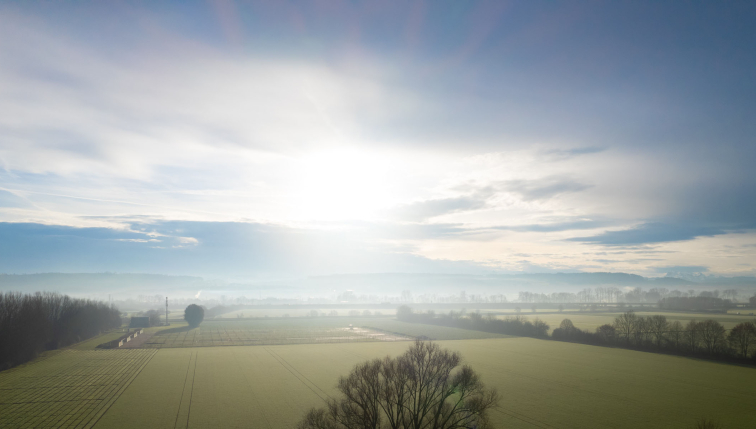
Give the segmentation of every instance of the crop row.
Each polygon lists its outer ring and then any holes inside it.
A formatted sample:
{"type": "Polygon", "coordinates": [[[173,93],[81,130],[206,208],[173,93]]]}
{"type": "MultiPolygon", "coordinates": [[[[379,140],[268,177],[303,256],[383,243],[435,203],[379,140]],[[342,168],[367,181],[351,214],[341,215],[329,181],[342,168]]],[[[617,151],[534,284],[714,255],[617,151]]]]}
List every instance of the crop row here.
{"type": "Polygon", "coordinates": [[[0,373],[0,427],[39,427],[78,428],[91,427],[151,358],[156,351],[150,350],[141,350],[83,351],[67,350],[50,357],[19,368],[0,373]]]}
{"type": "Polygon", "coordinates": [[[158,348],[171,347],[196,347],[234,345],[261,345],[318,343],[327,342],[385,341],[407,340],[407,338],[394,335],[388,335],[370,330],[357,328],[353,329],[294,329],[250,330],[230,330],[201,327],[190,331],[162,334],[158,333],[148,340],[144,347],[158,348]]]}

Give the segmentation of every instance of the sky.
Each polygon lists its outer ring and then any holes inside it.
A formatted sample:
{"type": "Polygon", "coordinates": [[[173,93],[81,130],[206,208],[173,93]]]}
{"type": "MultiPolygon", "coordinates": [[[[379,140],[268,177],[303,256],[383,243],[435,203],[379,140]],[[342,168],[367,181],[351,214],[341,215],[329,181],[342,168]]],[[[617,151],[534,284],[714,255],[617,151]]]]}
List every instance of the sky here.
{"type": "Polygon", "coordinates": [[[379,2],[300,1],[222,2],[8,2],[0,4],[0,272],[132,272],[250,278],[386,272],[429,273],[624,272],[658,277],[670,272],[702,272],[712,275],[756,275],[756,81],[756,4],[748,2],[383,1],[379,2]]]}

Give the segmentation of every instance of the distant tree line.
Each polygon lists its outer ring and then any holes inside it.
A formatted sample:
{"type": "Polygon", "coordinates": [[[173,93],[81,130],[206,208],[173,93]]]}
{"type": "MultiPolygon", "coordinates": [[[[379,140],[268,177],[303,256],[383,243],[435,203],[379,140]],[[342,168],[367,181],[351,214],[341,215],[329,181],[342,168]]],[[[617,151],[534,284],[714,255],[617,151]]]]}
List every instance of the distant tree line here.
{"type": "Polygon", "coordinates": [[[0,371],[31,360],[43,351],[57,349],[95,336],[106,330],[121,327],[120,313],[117,308],[98,301],[72,298],[66,295],[48,292],[31,294],[23,294],[14,292],[0,293],[0,371]]]}
{"type": "Polygon", "coordinates": [[[593,332],[584,331],[574,326],[570,319],[564,319],[549,337],[549,325],[538,319],[531,322],[524,316],[516,316],[499,319],[489,315],[484,316],[477,312],[466,315],[456,312],[437,315],[431,311],[423,313],[414,311],[405,305],[397,309],[397,318],[403,321],[438,325],[510,335],[542,338],[596,345],[621,347],[717,359],[746,360],[751,363],[756,363],[756,321],[740,323],[729,331],[717,320],[690,321],[684,325],[678,321],[670,321],[663,315],[639,316],[631,310],[617,317],[613,323],[600,326],[593,332]]]}
{"type": "MultiPolygon", "coordinates": [[[[655,303],[667,298],[719,298],[719,301],[711,301],[721,303],[725,301],[731,301],[737,299],[738,291],[734,289],[723,290],[720,294],[719,290],[697,292],[693,290],[683,291],[675,290],[671,291],[665,288],[654,288],[647,290],[637,287],[628,290],[624,290],[617,287],[598,287],[593,289],[586,288],[576,293],[562,292],[548,294],[525,291],[519,292],[517,302],[524,303],[655,303]]],[[[708,301],[700,301],[704,303],[708,301]]]]}
{"type": "Polygon", "coordinates": [[[219,305],[205,310],[205,316],[208,318],[212,318],[228,313],[235,311],[244,309],[245,305],[231,305],[227,306],[219,305]]]}
{"type": "Polygon", "coordinates": [[[662,298],[658,303],[659,309],[678,310],[724,310],[733,307],[732,301],[728,299],[724,299],[711,296],[698,296],[694,297],[670,297],[662,298]]]}
{"type": "Polygon", "coordinates": [[[679,321],[670,321],[663,315],[639,316],[631,310],[615,318],[614,324],[606,324],[599,327],[593,332],[584,331],[575,327],[569,319],[563,320],[559,327],[552,332],[552,339],[598,345],[607,345],[646,350],[666,352],[685,355],[725,359],[739,359],[756,361],[756,322],[743,322],[728,331],[722,324],[715,320],[691,321],[684,325],[679,321]]]}
{"type": "Polygon", "coordinates": [[[450,311],[449,313],[436,315],[433,311],[422,313],[413,312],[409,306],[400,306],[397,311],[397,318],[402,321],[415,322],[473,330],[509,335],[533,337],[539,338],[548,337],[549,325],[537,318],[531,322],[525,317],[519,315],[500,319],[490,316],[484,316],[479,313],[472,313],[467,316],[459,312],[450,311]]]}

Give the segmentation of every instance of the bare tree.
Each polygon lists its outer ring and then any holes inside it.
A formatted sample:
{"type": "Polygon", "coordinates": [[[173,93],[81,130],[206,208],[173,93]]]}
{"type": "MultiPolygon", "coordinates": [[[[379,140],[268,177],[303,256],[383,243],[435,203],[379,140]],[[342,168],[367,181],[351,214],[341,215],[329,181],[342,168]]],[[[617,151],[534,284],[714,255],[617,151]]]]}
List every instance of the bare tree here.
{"type": "Polygon", "coordinates": [[[616,332],[616,328],[613,326],[608,324],[604,324],[596,328],[596,334],[600,337],[605,341],[611,343],[615,341],[616,332]]]}
{"type": "Polygon", "coordinates": [[[638,317],[637,321],[636,336],[638,340],[638,344],[644,344],[650,342],[653,332],[653,327],[651,317],[638,317]]]}
{"type": "Polygon", "coordinates": [[[493,389],[486,389],[476,373],[467,364],[454,371],[461,364],[461,356],[457,353],[442,349],[435,343],[417,341],[407,352],[396,358],[375,359],[356,366],[349,375],[339,380],[338,388],[344,398],[329,400],[326,408],[311,409],[298,425],[298,429],[361,429],[366,428],[419,429],[488,428],[487,411],[498,403],[498,393],[493,389]]]}
{"type": "Polygon", "coordinates": [[[576,328],[573,323],[570,319],[564,319],[560,324],[559,328],[562,329],[568,333],[570,333],[576,330],[576,328]]]}
{"type": "Polygon", "coordinates": [[[668,335],[671,340],[674,344],[675,348],[679,348],[679,345],[684,333],[684,329],[681,323],[677,320],[670,323],[668,330],[669,331],[668,335]]]}
{"type": "Polygon", "coordinates": [[[723,298],[728,299],[730,299],[734,301],[738,294],[738,291],[735,289],[727,289],[729,290],[724,290],[722,293],[723,298]]]}
{"type": "Polygon", "coordinates": [[[661,347],[662,342],[665,334],[669,327],[669,323],[664,315],[654,315],[647,318],[647,323],[656,341],[658,347],[661,347]]]}
{"type": "Polygon", "coordinates": [[[732,329],[728,337],[728,340],[731,345],[743,358],[747,358],[749,355],[749,350],[756,342],[756,325],[752,322],[745,322],[737,325],[732,329]]]}
{"type": "Polygon", "coordinates": [[[631,337],[634,333],[637,327],[637,323],[638,319],[637,315],[631,310],[630,310],[615,318],[614,326],[616,330],[621,336],[625,337],[626,341],[629,343],[631,337]]]}
{"type": "Polygon", "coordinates": [[[701,322],[694,320],[690,320],[685,327],[685,339],[688,346],[694,352],[698,346],[700,339],[701,322]]]}
{"type": "Polygon", "coordinates": [[[699,325],[701,326],[700,333],[702,342],[709,353],[713,353],[719,350],[725,344],[725,328],[718,322],[714,320],[706,320],[699,325]]]}

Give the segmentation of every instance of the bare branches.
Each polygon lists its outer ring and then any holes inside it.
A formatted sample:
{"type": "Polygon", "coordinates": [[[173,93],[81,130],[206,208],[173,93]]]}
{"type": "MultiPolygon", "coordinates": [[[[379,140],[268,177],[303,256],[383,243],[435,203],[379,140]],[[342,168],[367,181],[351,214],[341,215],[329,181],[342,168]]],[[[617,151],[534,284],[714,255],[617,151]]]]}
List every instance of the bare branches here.
{"type": "Polygon", "coordinates": [[[361,429],[365,428],[422,429],[488,428],[487,411],[498,403],[498,395],[495,390],[486,388],[472,368],[465,365],[458,369],[461,363],[461,357],[458,353],[443,349],[434,343],[418,341],[400,357],[369,361],[356,366],[349,375],[339,380],[338,389],[343,395],[342,399],[329,401],[326,409],[310,410],[299,425],[299,429],[361,429]]]}
{"type": "Polygon", "coordinates": [[[749,351],[756,343],[756,324],[752,322],[745,322],[737,325],[732,329],[728,337],[728,340],[730,344],[738,353],[741,357],[746,358],[749,356],[749,351]]]}

